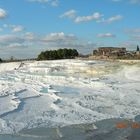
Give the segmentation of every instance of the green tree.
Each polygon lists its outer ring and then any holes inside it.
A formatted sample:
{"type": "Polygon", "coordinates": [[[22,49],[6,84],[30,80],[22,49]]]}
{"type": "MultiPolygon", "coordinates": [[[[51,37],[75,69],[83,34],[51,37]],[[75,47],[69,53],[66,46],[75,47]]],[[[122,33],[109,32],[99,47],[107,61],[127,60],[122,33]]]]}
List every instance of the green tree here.
{"type": "Polygon", "coordinates": [[[49,50],[48,52],[48,50],[44,52],[42,52],[38,55],[38,59],[36,60],[48,60],[63,59],[70,59],[75,57],[79,55],[78,51],[75,49],[69,49],[65,48],[63,49],[53,50],[49,50]]]}
{"type": "Polygon", "coordinates": [[[38,56],[38,60],[45,60],[46,59],[45,54],[45,52],[41,52],[38,56]]]}

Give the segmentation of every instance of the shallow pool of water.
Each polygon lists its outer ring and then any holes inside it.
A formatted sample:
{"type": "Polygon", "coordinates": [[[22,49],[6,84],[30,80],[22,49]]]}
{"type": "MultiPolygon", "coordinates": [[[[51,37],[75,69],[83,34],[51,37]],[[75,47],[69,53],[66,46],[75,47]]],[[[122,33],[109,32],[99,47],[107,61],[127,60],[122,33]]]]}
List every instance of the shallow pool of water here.
{"type": "Polygon", "coordinates": [[[48,88],[44,87],[39,91],[42,93],[48,93],[48,88]]]}

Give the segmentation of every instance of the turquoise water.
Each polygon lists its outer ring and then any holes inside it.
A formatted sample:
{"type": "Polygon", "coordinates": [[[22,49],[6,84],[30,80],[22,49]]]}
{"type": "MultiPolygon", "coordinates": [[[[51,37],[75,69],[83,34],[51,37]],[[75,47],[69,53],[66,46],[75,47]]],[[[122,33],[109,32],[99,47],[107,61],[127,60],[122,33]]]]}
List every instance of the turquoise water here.
{"type": "Polygon", "coordinates": [[[45,88],[42,88],[40,92],[43,93],[48,93],[48,88],[44,87],[45,88]]]}

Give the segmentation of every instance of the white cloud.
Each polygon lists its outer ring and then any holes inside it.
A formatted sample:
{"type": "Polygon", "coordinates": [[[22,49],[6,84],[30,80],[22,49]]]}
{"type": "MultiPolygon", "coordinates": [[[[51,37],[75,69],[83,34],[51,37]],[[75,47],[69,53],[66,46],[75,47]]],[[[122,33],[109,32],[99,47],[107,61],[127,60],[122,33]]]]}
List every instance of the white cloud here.
{"type": "Polygon", "coordinates": [[[5,47],[10,49],[13,48],[22,48],[20,47],[24,48],[22,47],[28,47],[24,45],[19,43],[12,43],[8,45],[5,47]]]}
{"type": "Polygon", "coordinates": [[[66,35],[62,32],[58,33],[51,33],[45,37],[43,39],[44,42],[48,43],[53,42],[53,43],[60,42],[58,43],[65,42],[70,42],[76,40],[77,40],[76,36],[75,36],[72,34],[70,34],[66,35]]]}
{"type": "Polygon", "coordinates": [[[111,33],[100,33],[102,34],[97,34],[97,37],[100,38],[115,38],[117,36],[111,33]]]}
{"type": "Polygon", "coordinates": [[[57,7],[59,5],[59,1],[57,0],[53,0],[51,3],[52,6],[57,7]]]}
{"type": "Polygon", "coordinates": [[[140,0],[130,0],[130,3],[135,4],[136,4],[140,3],[140,0]]]}
{"type": "MultiPolygon", "coordinates": [[[[39,43],[40,44],[44,44],[46,45],[51,43],[52,45],[52,43],[56,45],[56,46],[61,44],[72,43],[72,44],[76,41],[78,40],[76,36],[72,34],[67,34],[67,35],[62,32],[58,33],[51,33],[45,36],[43,35],[44,36],[35,35],[34,33],[28,32],[20,35],[15,34],[17,35],[12,34],[0,35],[0,47],[9,46],[10,44],[22,44],[20,45],[27,44],[35,44],[39,43]]],[[[19,45],[15,45],[17,46],[19,45]]]]}
{"type": "Polygon", "coordinates": [[[133,34],[140,33],[140,28],[136,28],[134,29],[126,29],[125,32],[128,33],[133,34]]]}
{"type": "Polygon", "coordinates": [[[33,2],[46,3],[50,2],[48,1],[50,0],[29,0],[27,1],[33,2]]]}
{"type": "Polygon", "coordinates": [[[121,2],[123,0],[111,0],[114,2],[121,2]]]}
{"type": "Polygon", "coordinates": [[[59,5],[59,0],[27,0],[30,2],[35,2],[47,4],[51,4],[50,5],[55,7],[59,5]]]}
{"type": "Polygon", "coordinates": [[[104,19],[104,15],[99,13],[100,12],[96,12],[91,15],[85,16],[77,16],[76,13],[77,13],[76,10],[72,10],[74,9],[67,11],[59,17],[62,18],[66,18],[64,17],[69,18],[71,18],[75,23],[79,23],[92,21],[96,21],[98,23],[108,23],[108,24],[112,23],[116,21],[122,20],[123,18],[123,16],[121,15],[116,15],[111,17],[107,19],[104,19]]]}
{"type": "Polygon", "coordinates": [[[15,25],[12,29],[12,32],[22,32],[24,29],[24,27],[20,25],[16,26],[15,25]]]}
{"type": "Polygon", "coordinates": [[[70,18],[74,18],[76,15],[76,10],[72,10],[74,9],[67,11],[65,13],[60,16],[60,18],[64,18],[65,17],[70,18]]]}
{"type": "Polygon", "coordinates": [[[111,0],[114,2],[119,2],[123,0],[121,0],[111,0]]]}
{"type": "Polygon", "coordinates": [[[5,34],[7,35],[0,35],[0,46],[3,46],[8,45],[12,43],[20,43],[24,42],[24,39],[19,36],[14,35],[10,34],[5,34]]]}
{"type": "Polygon", "coordinates": [[[14,25],[4,24],[3,26],[4,28],[8,28],[11,29],[12,32],[22,32],[25,28],[21,25],[14,25]]]}
{"type": "Polygon", "coordinates": [[[123,16],[119,15],[115,16],[114,16],[108,19],[107,22],[110,23],[115,22],[113,21],[118,21],[123,19],[123,16]]]}
{"type": "Polygon", "coordinates": [[[126,2],[130,4],[140,4],[140,0],[111,0],[114,2],[126,2]]]}
{"type": "Polygon", "coordinates": [[[2,19],[6,17],[7,16],[7,12],[3,9],[0,8],[0,19],[2,19]]]}
{"type": "Polygon", "coordinates": [[[36,37],[37,36],[33,33],[31,32],[27,32],[24,34],[24,38],[27,40],[34,40],[36,37]]]}
{"type": "Polygon", "coordinates": [[[8,35],[0,35],[0,42],[10,42],[18,40],[18,37],[14,35],[10,35],[6,34],[8,35]]]}
{"type": "Polygon", "coordinates": [[[74,21],[75,21],[75,23],[87,22],[90,21],[95,20],[95,21],[100,19],[102,16],[100,13],[96,12],[91,15],[87,16],[80,16],[76,17],[74,21]]]}
{"type": "Polygon", "coordinates": [[[103,18],[97,21],[99,23],[105,23],[110,24],[114,22],[119,21],[123,19],[123,16],[119,15],[115,15],[117,16],[113,16],[107,19],[105,19],[103,18]]]}
{"type": "Polygon", "coordinates": [[[0,50],[4,50],[2,51],[0,51],[0,56],[5,58],[9,58],[10,56],[14,56],[20,58],[25,58],[29,57],[29,58],[33,57],[37,57],[38,54],[42,51],[50,49],[53,50],[53,49],[66,48],[71,48],[76,49],[81,53],[87,53],[91,52],[96,45],[96,43],[90,43],[87,41],[82,40],[73,34],[66,34],[63,32],[49,33],[51,34],[45,35],[38,35],[31,32],[25,32],[27,33],[17,34],[12,34],[0,35],[0,50]],[[35,51],[32,51],[33,50],[35,51]]]}

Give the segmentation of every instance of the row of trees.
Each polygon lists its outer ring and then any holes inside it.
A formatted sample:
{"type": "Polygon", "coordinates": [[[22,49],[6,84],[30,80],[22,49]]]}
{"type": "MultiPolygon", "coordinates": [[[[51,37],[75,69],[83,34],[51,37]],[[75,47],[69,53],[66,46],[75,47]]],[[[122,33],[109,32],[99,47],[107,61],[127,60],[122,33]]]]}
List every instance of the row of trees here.
{"type": "Polygon", "coordinates": [[[75,49],[69,49],[63,48],[65,49],[51,50],[43,52],[41,52],[38,56],[37,60],[48,60],[63,59],[69,59],[77,57],[79,54],[77,50],[75,49]]]}

